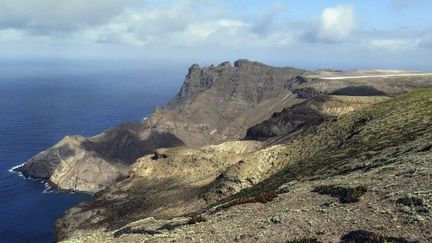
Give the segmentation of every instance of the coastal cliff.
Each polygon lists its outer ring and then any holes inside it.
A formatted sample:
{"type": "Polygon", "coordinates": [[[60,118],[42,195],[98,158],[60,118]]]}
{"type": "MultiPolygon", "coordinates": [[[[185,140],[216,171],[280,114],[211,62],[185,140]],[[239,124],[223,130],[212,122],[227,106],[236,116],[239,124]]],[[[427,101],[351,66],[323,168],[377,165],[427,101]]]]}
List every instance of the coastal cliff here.
{"type": "Polygon", "coordinates": [[[388,76],[380,74],[363,79],[360,73],[342,73],[314,72],[291,68],[274,67],[246,60],[238,60],[232,65],[228,61],[216,66],[201,67],[195,64],[190,67],[179,93],[163,108],[157,108],[149,118],[137,124],[125,124],[111,128],[93,137],[67,136],[52,147],[32,157],[18,170],[27,176],[46,179],[61,189],[94,192],[94,200],[81,203],[65,212],[65,216],[56,222],[57,240],[76,242],[129,242],[146,241],[163,242],[167,240],[190,241],[192,236],[205,241],[257,241],[306,240],[337,241],[344,238],[374,237],[383,234],[385,240],[397,237],[425,241],[432,240],[426,232],[431,226],[432,212],[428,179],[431,147],[431,89],[415,90],[432,86],[432,75],[412,76],[388,76]],[[349,215],[361,213],[367,216],[352,222],[342,221],[347,209],[349,215]],[[404,229],[398,232],[384,226],[396,218],[397,226],[404,229]],[[380,209],[389,211],[391,216],[375,213],[380,209]],[[329,232],[319,231],[326,224],[329,232]],[[368,227],[371,222],[381,228],[368,227]],[[307,213],[307,221],[299,212],[307,213]],[[258,228],[265,229],[260,236],[258,228]]]}
{"type": "Polygon", "coordinates": [[[137,159],[152,152],[158,148],[184,146],[196,148],[205,145],[243,138],[249,127],[266,119],[274,113],[301,101],[290,91],[289,87],[299,82],[298,77],[306,71],[290,68],[278,68],[244,60],[235,61],[234,66],[227,62],[216,66],[200,68],[197,64],[191,66],[179,93],[163,108],[157,108],[149,118],[138,124],[127,124],[112,128],[94,137],[86,138],[79,136],[68,136],[52,147],[31,158],[18,170],[27,176],[46,179],[61,189],[96,192],[115,182],[125,178],[129,173],[129,166],[137,159]]]}
{"type": "MultiPolygon", "coordinates": [[[[321,79],[313,72],[287,67],[274,67],[242,59],[233,63],[225,62],[217,66],[201,67],[195,64],[190,67],[179,93],[163,108],[157,108],[149,118],[137,124],[127,124],[109,129],[94,137],[68,136],[52,147],[31,158],[17,170],[28,176],[46,179],[61,189],[91,192],[97,192],[128,177],[131,171],[131,165],[139,158],[152,153],[155,149],[183,146],[194,148],[245,138],[262,140],[289,131],[297,131],[297,124],[281,122],[272,128],[263,128],[267,125],[259,125],[275,113],[315,97],[328,94],[355,95],[357,91],[364,95],[371,90],[373,94],[394,95],[432,85],[432,78],[427,77],[414,81],[407,77],[392,78],[331,80],[321,79]],[[258,130],[264,131],[264,137],[257,138],[258,130]],[[275,129],[279,131],[274,134],[275,129]]],[[[324,121],[328,118],[319,118],[308,123],[313,126],[324,121]]]]}

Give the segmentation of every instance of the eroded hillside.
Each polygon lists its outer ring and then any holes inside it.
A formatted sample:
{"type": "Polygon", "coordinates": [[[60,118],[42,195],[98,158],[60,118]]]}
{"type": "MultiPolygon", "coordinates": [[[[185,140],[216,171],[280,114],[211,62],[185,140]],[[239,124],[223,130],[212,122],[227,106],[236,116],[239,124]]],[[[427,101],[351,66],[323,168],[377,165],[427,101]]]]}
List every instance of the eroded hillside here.
{"type": "Polygon", "coordinates": [[[57,228],[61,239],[69,238],[81,241],[92,240],[131,242],[147,240],[164,242],[168,240],[185,241],[281,241],[307,239],[326,242],[373,239],[382,239],[390,242],[431,241],[432,215],[431,198],[432,108],[432,88],[396,97],[344,115],[338,119],[329,121],[281,144],[265,147],[260,142],[242,141],[197,149],[166,149],[140,159],[134,166],[134,172],[129,178],[99,193],[94,202],[83,203],[68,211],[65,217],[57,223],[57,228]]]}

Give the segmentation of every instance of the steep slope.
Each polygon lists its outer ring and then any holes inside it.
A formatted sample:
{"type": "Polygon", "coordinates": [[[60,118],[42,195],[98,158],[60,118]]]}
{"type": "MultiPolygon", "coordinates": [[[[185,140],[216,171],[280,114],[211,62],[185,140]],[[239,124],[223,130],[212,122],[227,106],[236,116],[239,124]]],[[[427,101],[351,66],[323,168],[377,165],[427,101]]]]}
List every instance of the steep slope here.
{"type": "Polygon", "coordinates": [[[305,71],[292,68],[280,68],[272,67],[259,63],[246,60],[237,60],[233,67],[228,61],[217,66],[212,66],[201,68],[196,64],[192,65],[189,70],[184,83],[178,95],[173,98],[164,109],[158,110],[159,114],[154,124],[177,135],[188,147],[197,147],[207,144],[218,143],[243,137],[248,127],[270,117],[272,113],[297,103],[301,101],[290,91],[289,86],[301,82],[299,78],[305,71]]]}
{"type": "Polygon", "coordinates": [[[28,176],[47,179],[60,188],[91,192],[96,192],[117,181],[126,177],[130,166],[137,158],[150,153],[157,148],[185,145],[189,147],[198,147],[208,144],[213,144],[243,137],[247,128],[254,124],[266,119],[274,112],[300,101],[286,87],[290,84],[298,82],[297,77],[305,71],[291,68],[278,68],[244,60],[235,61],[234,66],[227,62],[219,65],[202,68],[195,64],[191,66],[179,94],[164,108],[156,108],[154,114],[146,120],[138,124],[124,125],[110,129],[99,135],[89,138],[78,136],[67,137],[51,148],[29,159],[26,164],[17,170],[28,176]]]}
{"type": "Polygon", "coordinates": [[[113,183],[123,179],[129,174],[130,166],[137,158],[149,153],[159,146],[164,147],[168,147],[184,145],[182,141],[170,133],[154,130],[147,131],[147,134],[138,134],[139,125],[124,125],[110,129],[101,134],[90,138],[86,138],[81,136],[67,136],[55,145],[47,150],[40,153],[28,160],[24,166],[15,169],[27,176],[47,179],[52,183],[62,189],[67,189],[90,192],[95,192],[100,190],[113,183]]]}
{"type": "Polygon", "coordinates": [[[280,112],[274,113],[271,118],[249,128],[246,133],[245,140],[267,140],[271,138],[272,142],[282,138],[286,139],[292,135],[308,129],[326,121],[339,117],[354,110],[358,110],[362,108],[378,102],[383,101],[389,97],[384,96],[316,96],[299,104],[284,109],[280,112]]]}
{"type": "Polygon", "coordinates": [[[251,141],[249,142],[229,142],[219,145],[210,145],[198,149],[182,148],[160,149],[153,154],[140,158],[132,168],[133,172],[130,177],[96,194],[96,200],[91,202],[85,202],[69,211],[69,218],[58,222],[58,227],[62,229],[58,234],[58,238],[66,238],[78,228],[84,227],[91,228],[102,226],[107,227],[117,227],[150,215],[161,217],[171,217],[175,214],[179,216],[206,206],[206,201],[200,198],[202,194],[208,191],[209,185],[220,177],[227,168],[235,167],[240,163],[243,156],[257,150],[261,147],[262,143],[251,141]]]}
{"type": "Polygon", "coordinates": [[[161,151],[156,163],[149,155],[137,162],[131,177],[97,195],[95,201],[82,204],[68,211],[65,217],[56,224],[60,238],[76,237],[81,240],[93,237],[115,240],[114,233],[119,241],[153,239],[168,237],[186,240],[193,235],[208,240],[222,240],[221,235],[213,232],[224,232],[225,237],[244,235],[247,242],[257,236],[257,228],[267,222],[284,225],[280,227],[269,226],[262,240],[281,240],[310,234],[323,240],[332,240],[360,227],[393,235],[400,234],[389,226],[396,224],[379,212],[389,210],[397,217],[408,219],[396,225],[408,227],[401,232],[415,239],[430,241],[430,235],[422,233],[431,227],[430,188],[430,167],[432,143],[432,89],[426,89],[397,97],[345,115],[335,121],[325,123],[309,133],[283,144],[263,148],[255,147],[235,153],[226,149],[252,143],[245,141],[222,145],[217,149],[204,148],[192,153],[169,149],[161,151]],[[329,220],[327,224],[331,229],[323,233],[318,232],[323,221],[322,211],[306,213],[327,202],[326,197],[311,191],[323,183],[327,185],[337,184],[341,189],[365,184],[367,190],[366,204],[360,202],[352,206],[331,208],[327,210],[329,220]],[[422,203],[421,208],[407,208],[405,212],[395,212],[398,208],[397,199],[404,203],[403,196],[409,192],[417,192],[422,203]],[[294,216],[297,209],[305,211],[304,217],[291,225],[287,220],[275,218],[258,222],[272,213],[293,211],[294,216]],[[193,215],[197,213],[207,215],[211,222],[188,226],[187,219],[174,217],[193,215]],[[267,214],[265,205],[248,204],[223,211],[238,204],[273,199],[273,194],[279,194],[279,198],[269,204],[267,214]],[[345,222],[347,213],[353,216],[361,212],[365,217],[360,216],[354,221],[345,222]],[[411,217],[407,212],[420,213],[418,220],[410,221],[411,217]],[[367,225],[371,222],[383,225],[378,229],[367,225]],[[203,157],[216,159],[209,166],[205,161],[203,157]],[[414,227],[408,222],[421,222],[414,227]],[[161,174],[171,168],[175,172],[161,174]],[[156,218],[133,222],[148,217],[156,218]],[[177,193],[191,190],[195,193],[177,193]],[[254,225],[245,223],[258,220],[254,225]],[[347,225],[343,227],[334,227],[343,223],[347,225]],[[100,233],[100,229],[109,230],[105,233],[100,233]],[[190,234],[181,234],[187,229],[190,234]],[[165,179],[159,185],[160,177],[165,179]],[[132,224],[121,229],[128,222],[132,224]],[[193,182],[202,180],[198,185],[193,182]]]}
{"type": "Polygon", "coordinates": [[[138,124],[120,126],[110,129],[99,135],[88,138],[77,136],[67,137],[53,147],[31,158],[18,170],[28,176],[43,178],[53,183],[62,189],[96,192],[126,177],[129,172],[129,166],[138,158],[150,153],[155,149],[163,147],[173,147],[184,145],[193,148],[244,138],[248,128],[268,119],[274,113],[310,98],[318,94],[331,93],[344,88],[359,85],[366,85],[386,94],[395,94],[426,86],[432,86],[432,78],[417,82],[406,83],[391,79],[378,80],[319,80],[315,78],[305,78],[310,72],[292,68],[279,68],[245,60],[237,60],[232,67],[228,61],[219,65],[202,68],[195,64],[191,66],[181,89],[177,96],[173,98],[165,108],[157,108],[150,118],[138,124]]]}

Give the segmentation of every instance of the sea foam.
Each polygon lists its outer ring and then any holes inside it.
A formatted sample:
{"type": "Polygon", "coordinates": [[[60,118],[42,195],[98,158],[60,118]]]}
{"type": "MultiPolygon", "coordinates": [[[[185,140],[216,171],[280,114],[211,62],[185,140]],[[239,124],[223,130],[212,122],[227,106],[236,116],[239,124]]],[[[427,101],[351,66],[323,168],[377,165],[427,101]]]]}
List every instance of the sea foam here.
{"type": "Polygon", "coordinates": [[[25,165],[25,163],[23,163],[18,165],[17,165],[13,167],[8,170],[10,173],[18,174],[19,176],[25,178],[25,177],[22,172],[18,171],[15,170],[25,165]]]}
{"type": "Polygon", "coordinates": [[[18,165],[17,165],[9,169],[8,171],[12,173],[18,173],[14,170],[17,169],[25,165],[25,163],[23,163],[18,165]]]}

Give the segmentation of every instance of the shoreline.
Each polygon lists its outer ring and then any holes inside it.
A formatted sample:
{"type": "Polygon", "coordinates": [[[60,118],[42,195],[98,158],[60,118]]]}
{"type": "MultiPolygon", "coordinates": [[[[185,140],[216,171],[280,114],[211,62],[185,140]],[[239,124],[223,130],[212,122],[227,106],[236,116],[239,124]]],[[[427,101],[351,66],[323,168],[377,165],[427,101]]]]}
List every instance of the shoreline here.
{"type": "Polygon", "coordinates": [[[19,170],[22,167],[27,163],[23,163],[12,167],[7,171],[12,174],[16,174],[23,179],[28,180],[30,180],[44,184],[45,188],[42,192],[43,193],[54,193],[65,192],[74,194],[75,193],[80,193],[90,195],[94,197],[95,194],[89,192],[72,190],[68,189],[69,190],[59,188],[59,187],[46,178],[40,178],[27,175],[23,172],[19,170]]]}

